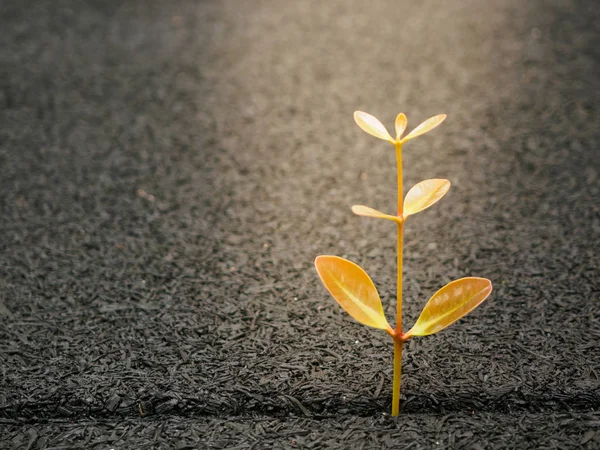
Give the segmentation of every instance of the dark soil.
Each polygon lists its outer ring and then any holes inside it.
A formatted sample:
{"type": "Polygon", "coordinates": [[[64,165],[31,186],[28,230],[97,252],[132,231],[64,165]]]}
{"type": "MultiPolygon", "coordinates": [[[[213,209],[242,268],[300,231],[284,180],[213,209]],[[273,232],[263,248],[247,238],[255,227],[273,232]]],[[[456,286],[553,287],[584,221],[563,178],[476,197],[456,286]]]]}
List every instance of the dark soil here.
{"type": "Polygon", "coordinates": [[[598,264],[600,251],[600,9],[595,1],[319,1],[42,1],[1,0],[0,19],[0,449],[271,448],[600,448],[600,309],[598,264]],[[376,115],[391,129],[397,113],[404,111],[413,127],[427,117],[444,112],[450,117],[441,127],[404,147],[405,185],[439,176],[454,183],[447,198],[407,223],[405,257],[405,318],[410,326],[431,294],[451,279],[468,275],[489,277],[495,286],[492,296],[472,314],[438,335],[412,340],[405,351],[401,417],[390,419],[392,342],[385,333],[355,324],[330,298],[318,280],[312,261],[319,254],[337,254],[361,264],[377,284],[390,319],[395,311],[395,228],[388,223],[353,216],[349,206],[358,203],[391,212],[396,201],[394,149],[362,132],[351,119],[356,108],[376,115]]]}

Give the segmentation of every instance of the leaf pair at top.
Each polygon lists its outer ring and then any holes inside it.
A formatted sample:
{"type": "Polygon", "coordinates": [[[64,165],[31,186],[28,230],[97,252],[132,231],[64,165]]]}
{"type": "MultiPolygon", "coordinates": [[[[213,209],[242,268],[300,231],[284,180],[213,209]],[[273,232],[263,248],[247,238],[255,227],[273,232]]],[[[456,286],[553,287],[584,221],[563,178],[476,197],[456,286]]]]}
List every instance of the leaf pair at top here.
{"type": "Polygon", "coordinates": [[[401,138],[407,126],[407,118],[402,112],[396,117],[395,124],[396,138],[394,139],[389,133],[383,124],[375,117],[367,113],[357,110],[354,114],[354,118],[359,127],[368,133],[380,139],[385,140],[395,145],[400,145],[433,129],[442,123],[446,118],[445,114],[437,115],[428,119],[422,123],[406,136],[401,138]]]}
{"type": "MultiPolygon", "coordinates": [[[[380,218],[401,222],[407,217],[430,207],[446,194],[450,187],[450,181],[443,179],[430,179],[419,183],[409,190],[405,198],[403,207],[398,216],[389,215],[363,205],[356,205],[351,208],[356,215],[380,218]]],[[[392,138],[382,123],[372,115],[361,111],[355,111],[354,118],[359,127],[369,134],[392,143],[399,149],[404,142],[419,136],[431,130],[441,124],[446,118],[445,114],[437,115],[423,122],[404,138],[402,137],[407,125],[407,117],[401,112],[397,117],[395,123],[396,139],[392,138]]]]}
{"type": "MultiPolygon", "coordinates": [[[[324,285],[337,302],[357,321],[368,326],[385,330],[394,337],[395,332],[387,322],[379,295],[372,281],[366,272],[353,262],[336,256],[323,255],[316,258],[315,263],[316,268],[324,285]]],[[[399,337],[404,341],[413,336],[423,336],[433,334],[443,329],[456,321],[471,311],[487,298],[492,290],[491,282],[485,278],[467,277],[451,282],[436,292],[427,303],[417,321],[410,331],[399,337]]]]}

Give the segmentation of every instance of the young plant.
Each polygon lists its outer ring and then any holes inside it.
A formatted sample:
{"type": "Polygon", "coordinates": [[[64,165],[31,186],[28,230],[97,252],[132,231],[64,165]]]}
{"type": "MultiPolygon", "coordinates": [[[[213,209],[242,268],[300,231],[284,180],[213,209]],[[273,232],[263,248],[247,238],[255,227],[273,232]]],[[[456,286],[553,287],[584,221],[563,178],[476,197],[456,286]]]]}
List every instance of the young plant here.
{"type": "Polygon", "coordinates": [[[394,344],[394,363],[392,397],[392,416],[397,416],[399,412],[402,354],[404,342],[414,336],[425,336],[438,332],[467,314],[487,298],[492,290],[492,283],[485,278],[465,277],[451,282],[437,291],[426,304],[414,326],[407,332],[403,334],[402,321],[402,273],[403,251],[403,228],[407,218],[431,206],[444,196],[450,187],[450,181],[443,179],[431,179],[420,182],[409,190],[403,202],[402,148],[404,143],[429,131],[441,124],[446,118],[445,114],[435,116],[422,123],[406,136],[402,137],[407,125],[406,116],[401,112],[397,117],[395,123],[395,140],[388,132],[381,122],[373,116],[356,110],[354,118],[359,127],[369,134],[389,142],[394,145],[396,152],[398,188],[398,206],[396,215],[386,214],[366,206],[356,205],[351,208],[356,215],[385,219],[396,223],[398,236],[397,265],[397,298],[396,325],[393,329],[387,322],[379,295],[372,281],[365,271],[353,262],[336,256],[324,255],[318,256],[315,261],[317,271],[325,287],[338,303],[356,320],[365,325],[384,330],[392,337],[394,344]]]}

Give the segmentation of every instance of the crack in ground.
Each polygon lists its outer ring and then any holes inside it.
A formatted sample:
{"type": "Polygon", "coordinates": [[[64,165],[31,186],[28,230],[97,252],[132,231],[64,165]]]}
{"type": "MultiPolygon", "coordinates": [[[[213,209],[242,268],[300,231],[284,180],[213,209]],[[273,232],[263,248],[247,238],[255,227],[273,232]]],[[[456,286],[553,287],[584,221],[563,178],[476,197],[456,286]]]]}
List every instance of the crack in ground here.
{"type": "MultiPolygon", "coordinates": [[[[38,402],[26,402],[0,407],[0,422],[7,424],[37,423],[64,419],[68,420],[145,417],[153,416],[164,417],[207,417],[222,418],[234,416],[268,416],[277,417],[296,416],[323,419],[344,416],[357,416],[362,417],[386,415],[390,408],[390,401],[360,398],[345,400],[339,397],[316,399],[306,399],[280,394],[270,396],[239,394],[217,400],[213,397],[209,399],[187,398],[170,393],[156,395],[142,399],[122,402],[120,397],[114,396],[103,404],[90,405],[81,399],[61,397],[38,402]]],[[[477,395],[471,391],[452,395],[445,393],[411,394],[402,399],[401,414],[494,413],[506,414],[519,413],[595,412],[600,410],[600,396],[598,392],[583,392],[572,394],[534,395],[512,390],[495,395],[477,395]]]]}

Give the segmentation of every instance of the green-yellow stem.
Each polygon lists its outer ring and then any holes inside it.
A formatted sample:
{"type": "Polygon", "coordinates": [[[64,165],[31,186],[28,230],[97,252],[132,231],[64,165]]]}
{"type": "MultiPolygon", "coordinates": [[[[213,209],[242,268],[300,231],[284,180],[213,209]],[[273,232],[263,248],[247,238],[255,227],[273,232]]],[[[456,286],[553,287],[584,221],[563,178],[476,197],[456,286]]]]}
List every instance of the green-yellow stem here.
{"type": "Polygon", "coordinates": [[[398,216],[400,220],[397,224],[398,235],[397,242],[397,297],[396,326],[394,340],[394,358],[393,381],[392,410],[392,416],[397,416],[399,413],[401,378],[402,352],[403,346],[402,333],[402,291],[403,255],[403,229],[404,225],[403,208],[403,183],[402,160],[402,144],[395,143],[397,166],[398,188],[398,216]]]}
{"type": "Polygon", "coordinates": [[[403,270],[403,232],[404,222],[402,221],[397,223],[398,232],[397,259],[397,300],[396,323],[396,331],[401,337],[402,333],[402,298],[403,282],[402,278],[403,270]]]}
{"type": "Polygon", "coordinates": [[[393,380],[392,410],[391,416],[396,416],[399,414],[400,404],[401,370],[402,366],[402,354],[404,342],[402,340],[394,338],[394,357],[393,380]]]}
{"type": "Polygon", "coordinates": [[[403,261],[403,228],[404,224],[403,211],[403,185],[402,162],[402,145],[398,143],[395,145],[396,151],[398,181],[398,216],[400,220],[397,224],[398,231],[397,248],[397,300],[396,323],[396,332],[400,337],[402,334],[402,283],[403,261]]]}
{"type": "Polygon", "coordinates": [[[395,144],[396,154],[397,167],[398,193],[398,216],[403,219],[403,182],[402,159],[402,144],[397,143],[395,144]]]}

